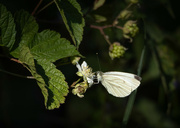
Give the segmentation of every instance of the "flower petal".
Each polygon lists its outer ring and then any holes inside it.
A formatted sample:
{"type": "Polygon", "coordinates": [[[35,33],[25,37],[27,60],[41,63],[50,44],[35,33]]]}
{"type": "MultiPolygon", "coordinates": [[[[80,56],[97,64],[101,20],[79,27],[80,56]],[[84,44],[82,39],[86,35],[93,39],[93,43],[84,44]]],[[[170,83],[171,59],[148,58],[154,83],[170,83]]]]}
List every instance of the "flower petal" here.
{"type": "Polygon", "coordinates": [[[90,87],[93,83],[93,80],[87,77],[87,81],[90,87]]]}
{"type": "Polygon", "coordinates": [[[82,70],[85,70],[87,68],[87,64],[84,60],[83,63],[81,65],[82,70]]]}
{"type": "Polygon", "coordinates": [[[79,72],[82,72],[82,69],[78,62],[76,63],[76,67],[77,67],[79,72]]]}

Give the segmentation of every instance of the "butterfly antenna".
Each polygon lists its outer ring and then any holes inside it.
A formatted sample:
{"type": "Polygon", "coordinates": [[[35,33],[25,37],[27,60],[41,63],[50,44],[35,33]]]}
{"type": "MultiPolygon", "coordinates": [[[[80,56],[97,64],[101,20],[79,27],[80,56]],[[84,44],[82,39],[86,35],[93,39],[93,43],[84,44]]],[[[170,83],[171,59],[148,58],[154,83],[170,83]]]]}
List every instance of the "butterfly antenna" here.
{"type": "Polygon", "coordinates": [[[99,70],[101,71],[100,61],[99,60],[98,53],[96,53],[98,62],[99,70]]]}

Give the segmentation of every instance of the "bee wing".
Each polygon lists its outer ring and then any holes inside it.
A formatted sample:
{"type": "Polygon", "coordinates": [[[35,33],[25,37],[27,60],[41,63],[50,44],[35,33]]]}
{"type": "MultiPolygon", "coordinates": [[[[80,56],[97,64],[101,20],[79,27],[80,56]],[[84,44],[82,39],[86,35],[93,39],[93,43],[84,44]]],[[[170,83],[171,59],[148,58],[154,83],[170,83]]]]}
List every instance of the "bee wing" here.
{"type": "Polygon", "coordinates": [[[130,73],[118,72],[104,72],[106,73],[102,73],[101,80],[102,85],[106,88],[108,92],[114,96],[119,97],[123,97],[127,96],[133,91],[140,85],[140,80],[142,79],[138,76],[130,73]]]}

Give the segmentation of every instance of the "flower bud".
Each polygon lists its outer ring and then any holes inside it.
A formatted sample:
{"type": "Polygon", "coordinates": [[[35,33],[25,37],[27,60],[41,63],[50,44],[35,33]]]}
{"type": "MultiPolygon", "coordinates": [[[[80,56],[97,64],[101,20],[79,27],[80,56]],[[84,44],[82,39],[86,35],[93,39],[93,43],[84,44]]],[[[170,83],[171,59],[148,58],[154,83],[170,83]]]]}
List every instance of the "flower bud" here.
{"type": "Polygon", "coordinates": [[[71,62],[73,65],[77,64],[77,63],[80,59],[80,57],[71,57],[71,62]]]}

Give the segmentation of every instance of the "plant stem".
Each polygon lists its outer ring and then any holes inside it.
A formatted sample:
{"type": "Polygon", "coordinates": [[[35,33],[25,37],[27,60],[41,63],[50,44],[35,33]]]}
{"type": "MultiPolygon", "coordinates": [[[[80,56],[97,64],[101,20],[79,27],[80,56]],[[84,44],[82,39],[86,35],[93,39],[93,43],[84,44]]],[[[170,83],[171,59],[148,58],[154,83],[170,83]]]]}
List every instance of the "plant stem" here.
{"type": "Polygon", "coordinates": [[[31,14],[32,15],[34,15],[36,11],[42,2],[44,0],[40,0],[39,2],[31,14]]]}
{"type": "Polygon", "coordinates": [[[104,33],[103,29],[107,28],[112,27],[112,25],[100,26],[91,25],[90,27],[93,28],[98,29],[103,36],[105,40],[106,40],[109,45],[111,45],[111,44],[110,40],[109,40],[107,35],[104,33]]]}
{"type": "Polygon", "coordinates": [[[123,30],[123,27],[119,26],[114,26],[117,28],[123,30]]]}
{"type": "Polygon", "coordinates": [[[80,78],[76,81],[72,83],[71,87],[74,87],[82,78],[83,77],[80,78]]]}
{"type": "Polygon", "coordinates": [[[36,79],[32,76],[25,76],[13,73],[0,69],[0,73],[1,72],[11,75],[18,77],[29,79],[36,79]]]}
{"type": "Polygon", "coordinates": [[[55,2],[53,1],[50,2],[38,11],[37,14],[38,14],[49,6],[55,2]]]}
{"type": "MultiPolygon", "coordinates": [[[[122,126],[125,128],[127,124],[132,110],[134,103],[137,91],[137,88],[129,97],[129,98],[125,112],[123,119],[122,126]]],[[[141,54],[140,62],[138,67],[138,71],[137,75],[140,76],[141,74],[143,63],[144,56],[146,47],[145,45],[144,47],[141,54]]]]}

